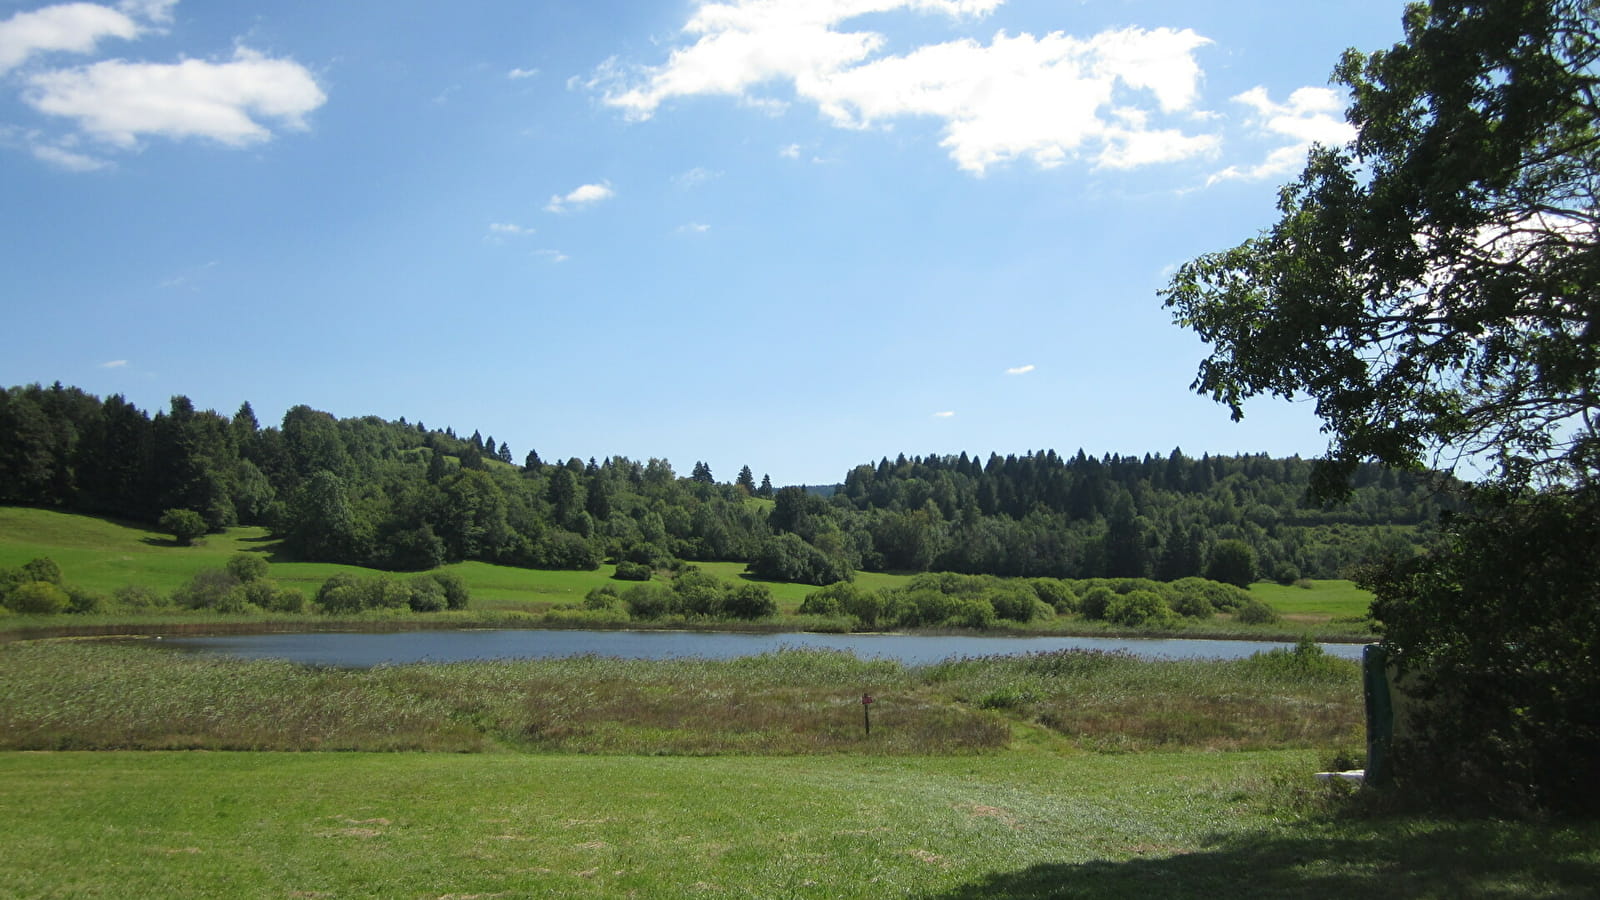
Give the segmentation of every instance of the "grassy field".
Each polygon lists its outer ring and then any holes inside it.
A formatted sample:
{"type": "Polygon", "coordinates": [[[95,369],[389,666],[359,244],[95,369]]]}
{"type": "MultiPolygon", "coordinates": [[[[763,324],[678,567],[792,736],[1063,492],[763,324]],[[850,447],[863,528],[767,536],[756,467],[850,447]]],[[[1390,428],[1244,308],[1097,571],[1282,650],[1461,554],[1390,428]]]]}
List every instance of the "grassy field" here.
{"type": "Polygon", "coordinates": [[[1053,756],[1021,753],[978,757],[682,758],[418,754],[56,753],[0,755],[0,895],[19,898],[76,897],[512,898],[543,897],[956,898],[1589,897],[1600,874],[1600,828],[1457,822],[1412,818],[1331,818],[1296,800],[1317,760],[1308,752],[1053,756]]]}
{"type": "Polygon", "coordinates": [[[1277,611],[1289,622],[1325,622],[1331,620],[1355,620],[1366,616],[1373,598],[1372,594],[1345,580],[1308,580],[1298,584],[1285,586],[1270,582],[1258,582],[1250,587],[1252,593],[1277,611]]]}

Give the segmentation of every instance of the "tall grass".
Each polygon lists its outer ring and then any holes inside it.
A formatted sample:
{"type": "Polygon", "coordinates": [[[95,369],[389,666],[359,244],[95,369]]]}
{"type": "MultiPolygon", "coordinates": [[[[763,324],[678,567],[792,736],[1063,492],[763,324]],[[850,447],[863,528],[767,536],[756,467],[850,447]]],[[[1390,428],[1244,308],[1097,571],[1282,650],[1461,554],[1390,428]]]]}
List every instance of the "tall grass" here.
{"type": "Polygon", "coordinates": [[[616,754],[965,754],[1005,748],[1017,728],[1042,729],[1065,750],[1348,748],[1360,743],[1361,703],[1356,666],[1341,660],[1286,651],[1239,661],[1142,661],[1122,653],[1069,652],[960,660],[920,668],[826,651],[786,651],[733,660],[631,660],[596,657],[395,666],[348,670],[162,651],[146,645],[75,640],[0,645],[0,749],[339,749],[481,751],[502,750],[616,754]],[[872,693],[872,734],[865,734],[860,698],[872,693]]]}

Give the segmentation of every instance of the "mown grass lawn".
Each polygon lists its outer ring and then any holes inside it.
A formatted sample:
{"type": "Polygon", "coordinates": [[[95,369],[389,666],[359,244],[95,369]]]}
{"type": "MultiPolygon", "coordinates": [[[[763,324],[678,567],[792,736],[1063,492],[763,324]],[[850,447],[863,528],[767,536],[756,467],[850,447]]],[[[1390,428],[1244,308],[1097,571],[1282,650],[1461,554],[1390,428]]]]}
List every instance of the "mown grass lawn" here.
{"type": "Polygon", "coordinates": [[[1290,621],[1326,621],[1332,619],[1354,620],[1366,616],[1373,598],[1372,594],[1347,580],[1307,580],[1304,585],[1281,585],[1270,582],[1258,582],[1249,587],[1252,593],[1290,621]]]}
{"type": "Polygon", "coordinates": [[[1290,812],[1269,802],[1316,765],[1309,752],[922,758],[684,758],[413,754],[0,753],[0,894],[10,897],[655,897],[984,898],[1007,897],[1471,897],[1589,896],[1600,870],[1600,831],[1591,827],[1453,823],[1422,819],[1333,820],[1290,812]]]}

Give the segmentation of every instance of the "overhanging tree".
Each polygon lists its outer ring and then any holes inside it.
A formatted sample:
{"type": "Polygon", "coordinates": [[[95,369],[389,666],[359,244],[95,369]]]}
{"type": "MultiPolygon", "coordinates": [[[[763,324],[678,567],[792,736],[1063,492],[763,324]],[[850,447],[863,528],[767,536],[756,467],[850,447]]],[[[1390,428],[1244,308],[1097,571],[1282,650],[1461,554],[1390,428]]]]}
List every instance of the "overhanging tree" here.
{"type": "Polygon", "coordinates": [[[1334,74],[1353,94],[1347,117],[1359,134],[1349,146],[1315,148],[1300,178],[1280,191],[1278,224],[1233,249],[1201,256],[1180,269],[1162,295],[1177,320],[1212,345],[1193,386],[1242,414],[1242,402],[1255,395],[1310,396],[1332,440],[1315,493],[1335,498],[1348,490],[1348,473],[1363,459],[1409,468],[1453,468],[1468,460],[1486,482],[1470,492],[1477,511],[1446,524],[1446,545],[1426,558],[1392,561],[1370,573],[1387,644],[1434,698],[1403,773],[1417,789],[1486,797],[1499,804],[1600,811],[1599,591],[1593,570],[1600,471],[1600,203],[1600,71],[1600,3],[1588,0],[1438,0],[1406,8],[1404,41],[1370,56],[1348,51],[1334,74]]]}

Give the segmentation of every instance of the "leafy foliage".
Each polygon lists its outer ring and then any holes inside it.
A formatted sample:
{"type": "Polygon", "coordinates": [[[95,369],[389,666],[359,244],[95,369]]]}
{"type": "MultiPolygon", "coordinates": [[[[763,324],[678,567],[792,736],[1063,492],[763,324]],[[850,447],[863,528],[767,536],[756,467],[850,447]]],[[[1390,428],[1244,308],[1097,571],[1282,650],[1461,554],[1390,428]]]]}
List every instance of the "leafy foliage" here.
{"type": "Polygon", "coordinates": [[[1280,192],[1280,222],[1253,240],[1183,265],[1164,294],[1177,319],[1213,345],[1194,385],[1242,415],[1242,401],[1259,394],[1312,396],[1333,444],[1313,489],[1321,497],[1345,495],[1364,460],[1406,468],[1474,461],[1489,477],[1465,492],[1470,504],[1446,523],[1447,540],[1424,555],[1394,554],[1362,576],[1407,692],[1420,698],[1402,725],[1410,736],[1395,753],[1395,780],[1415,796],[1457,805],[1467,796],[1500,811],[1600,812],[1600,682],[1593,666],[1600,633],[1594,560],[1600,537],[1600,201],[1600,12],[1592,0],[1436,0],[1407,7],[1403,42],[1370,55],[1347,51],[1334,76],[1354,94],[1348,117],[1359,133],[1351,146],[1315,148],[1300,178],[1280,192]]]}
{"type": "Polygon", "coordinates": [[[184,546],[191,545],[195,539],[204,535],[208,529],[206,522],[198,513],[187,509],[171,509],[162,514],[159,524],[162,530],[172,534],[177,543],[184,546]]]}

